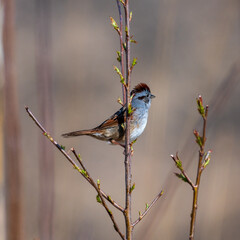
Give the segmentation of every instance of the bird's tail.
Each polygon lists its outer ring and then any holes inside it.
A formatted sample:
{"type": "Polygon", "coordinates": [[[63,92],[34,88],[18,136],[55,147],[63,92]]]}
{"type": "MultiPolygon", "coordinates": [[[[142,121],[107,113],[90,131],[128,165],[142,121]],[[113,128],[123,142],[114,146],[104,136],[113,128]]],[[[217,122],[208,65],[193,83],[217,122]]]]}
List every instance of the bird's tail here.
{"type": "Polygon", "coordinates": [[[90,135],[92,134],[92,130],[78,130],[80,131],[75,131],[67,133],[62,134],[62,136],[66,138],[70,137],[74,137],[84,135],[90,135]]]}

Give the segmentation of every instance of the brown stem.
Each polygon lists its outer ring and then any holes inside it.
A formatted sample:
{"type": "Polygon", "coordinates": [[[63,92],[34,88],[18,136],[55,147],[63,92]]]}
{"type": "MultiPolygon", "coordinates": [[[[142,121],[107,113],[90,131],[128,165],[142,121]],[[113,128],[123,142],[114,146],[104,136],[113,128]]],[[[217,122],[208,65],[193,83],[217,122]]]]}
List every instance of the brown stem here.
{"type": "Polygon", "coordinates": [[[198,167],[196,181],[195,185],[193,189],[193,200],[191,218],[190,227],[189,240],[194,240],[195,226],[196,221],[196,217],[198,202],[198,197],[200,182],[201,175],[203,170],[202,166],[203,162],[204,151],[206,139],[206,129],[208,110],[208,106],[206,106],[205,113],[205,114],[203,117],[203,124],[202,141],[202,145],[200,146],[199,155],[198,167]]]}
{"type": "Polygon", "coordinates": [[[100,189],[95,182],[91,177],[89,173],[83,164],[83,163],[79,157],[78,156],[74,149],[73,148],[71,149],[75,156],[78,161],[82,167],[85,172],[87,176],[86,176],[89,180],[90,183],[94,188],[97,192],[101,200],[101,203],[107,212],[113,223],[114,229],[116,230],[123,240],[125,239],[124,235],[121,233],[112,213],[109,209],[107,205],[106,204],[105,200],[102,193],[100,189]]]}
{"type": "Polygon", "coordinates": [[[132,223],[132,228],[134,228],[136,224],[137,224],[142,220],[153,206],[157,201],[163,194],[163,191],[161,191],[154,199],[145,211],[141,214],[137,220],[132,223]]]}
{"type": "MultiPolygon", "coordinates": [[[[120,47],[121,60],[120,63],[122,76],[124,76],[124,53],[123,36],[123,20],[121,8],[121,4],[119,0],[116,0],[119,14],[120,27],[119,28],[120,47]]],[[[122,83],[123,100],[123,105],[127,104],[126,103],[126,89],[124,85],[122,83]]]]}
{"type": "MultiPolygon", "coordinates": [[[[132,233],[131,212],[131,184],[132,180],[131,167],[131,160],[130,139],[130,118],[127,110],[126,112],[126,120],[125,141],[125,162],[124,160],[125,168],[125,195],[126,193],[125,200],[125,209],[124,213],[126,229],[126,238],[127,240],[131,240],[132,238],[132,233]]],[[[129,34],[130,30],[129,15],[129,1],[127,0],[125,2],[124,8],[125,12],[125,40],[126,46],[125,50],[126,70],[126,94],[125,98],[126,104],[127,109],[129,105],[130,101],[130,88],[131,84],[130,73],[130,43],[129,34]]]]}
{"type": "Polygon", "coordinates": [[[83,177],[94,187],[98,194],[101,200],[103,206],[106,210],[112,221],[115,229],[123,240],[125,240],[125,236],[121,233],[112,213],[107,206],[105,201],[104,198],[109,201],[112,205],[121,211],[124,212],[124,210],[121,206],[117,204],[106,194],[98,188],[96,184],[90,176],[84,165],[78,157],[76,153],[73,148],[72,150],[79,163],[81,163],[81,166],[85,172],[84,174],[82,170],[81,170],[75,162],[66,152],[61,145],[58,144],[47,132],[44,128],[35,117],[29,109],[28,107],[24,107],[29,115],[35,123],[41,130],[43,133],[53,144],[66,158],[83,177]]]}
{"type": "Polygon", "coordinates": [[[193,191],[195,187],[192,181],[188,176],[183,168],[178,166],[178,161],[177,163],[178,159],[177,161],[178,157],[178,153],[177,152],[176,157],[172,155],[171,156],[171,157],[174,161],[176,164],[176,165],[186,179],[188,184],[190,184],[190,186],[192,187],[193,191]]]}
{"type": "MultiPolygon", "coordinates": [[[[89,180],[89,183],[93,186],[92,182],[93,184],[94,182],[92,178],[91,178],[89,173],[85,167],[83,163],[77,154],[74,148],[71,149],[71,150],[78,161],[83,170],[85,171],[88,177],[84,176],[84,179],[85,177],[88,182],[89,180]]],[[[124,208],[122,207],[113,200],[111,199],[109,195],[108,195],[104,192],[101,190],[100,191],[103,197],[107,200],[115,207],[122,212],[124,212],[124,208]]]]}

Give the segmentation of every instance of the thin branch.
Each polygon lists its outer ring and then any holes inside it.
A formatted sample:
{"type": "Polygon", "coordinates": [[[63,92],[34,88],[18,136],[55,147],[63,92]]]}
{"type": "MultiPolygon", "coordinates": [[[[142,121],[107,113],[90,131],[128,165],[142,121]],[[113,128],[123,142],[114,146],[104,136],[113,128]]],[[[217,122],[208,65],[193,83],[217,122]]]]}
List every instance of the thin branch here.
{"type": "Polygon", "coordinates": [[[97,192],[101,200],[101,203],[107,212],[113,223],[114,228],[119,234],[123,240],[125,239],[124,235],[121,233],[112,213],[109,209],[107,205],[106,204],[105,200],[103,196],[99,186],[97,186],[97,185],[91,177],[89,173],[83,164],[83,163],[79,157],[74,149],[72,148],[71,150],[80,164],[84,170],[91,184],[97,192]]]}
{"type": "MultiPolygon", "coordinates": [[[[125,158],[124,162],[125,168],[125,211],[124,213],[126,229],[126,236],[127,240],[131,240],[132,238],[132,234],[131,213],[131,184],[132,180],[131,167],[132,164],[131,159],[130,138],[130,117],[128,111],[126,111],[126,119],[125,140],[125,158]]],[[[129,11],[129,0],[126,0],[124,5],[125,15],[125,59],[126,71],[125,76],[126,74],[125,80],[126,78],[126,94],[125,99],[127,110],[131,103],[130,98],[131,77],[130,68],[130,37],[129,39],[130,32],[129,11]]]]}
{"type": "MultiPolygon", "coordinates": [[[[118,0],[116,0],[119,14],[120,27],[119,28],[120,32],[119,30],[120,46],[120,57],[121,55],[120,62],[122,76],[124,76],[124,51],[123,34],[123,19],[122,14],[120,1],[118,0]]],[[[122,85],[123,99],[123,105],[127,104],[126,103],[126,89],[124,85],[122,85]]]]}
{"type": "MultiPolygon", "coordinates": [[[[208,106],[206,106],[206,107],[204,110],[204,114],[201,114],[203,119],[202,141],[202,143],[200,146],[199,154],[198,167],[197,173],[195,186],[193,190],[193,198],[192,209],[190,227],[189,240],[193,240],[194,238],[195,227],[196,219],[197,208],[198,202],[198,198],[200,182],[202,171],[206,168],[203,168],[203,159],[205,146],[206,140],[206,130],[207,122],[208,110],[208,106]]],[[[202,103],[202,101],[201,96],[200,95],[198,99],[200,99],[201,101],[201,105],[202,103]]]]}
{"type": "MultiPolygon", "coordinates": [[[[88,180],[90,180],[90,184],[95,188],[96,184],[92,178],[91,178],[89,173],[85,167],[82,161],[77,154],[74,148],[71,149],[71,150],[76,158],[80,164],[82,168],[86,173],[87,177],[88,175],[88,180]]],[[[115,207],[122,212],[124,212],[124,208],[122,207],[113,200],[112,200],[110,196],[106,194],[101,190],[100,191],[102,196],[107,200],[115,207]]],[[[86,178],[85,175],[84,177],[86,178]]]]}
{"type": "Polygon", "coordinates": [[[139,217],[137,220],[132,223],[132,227],[134,228],[136,224],[138,224],[146,215],[153,206],[157,201],[163,194],[163,191],[161,191],[154,199],[151,203],[146,209],[139,217]]]}
{"type": "Polygon", "coordinates": [[[186,181],[192,188],[194,191],[195,186],[191,180],[188,176],[183,168],[179,166],[179,162],[180,160],[178,159],[178,155],[177,153],[175,158],[175,156],[171,155],[171,157],[174,161],[177,167],[181,172],[186,179],[186,181]]]}
{"type": "MultiPolygon", "coordinates": [[[[104,198],[105,198],[114,206],[118,209],[123,212],[124,211],[122,207],[121,208],[118,204],[114,204],[115,202],[110,199],[108,195],[107,195],[102,191],[101,191],[95,183],[90,177],[90,176],[86,170],[86,169],[82,163],[81,165],[83,168],[83,170],[80,169],[74,161],[65,151],[62,146],[59,145],[47,132],[44,128],[34,116],[27,106],[25,108],[26,110],[29,115],[35,123],[41,130],[46,137],[54,144],[57,149],[61,151],[61,152],[74,167],[74,168],[78,170],[79,173],[94,187],[98,194],[101,200],[101,202],[103,206],[106,210],[112,221],[115,229],[123,240],[125,240],[125,238],[123,234],[121,233],[112,213],[107,206],[105,201],[104,198]],[[82,171],[84,170],[85,172],[82,171]]],[[[76,156],[78,161],[81,162],[76,153],[74,155],[76,156]]],[[[75,153],[74,149],[73,150],[75,153]]]]}

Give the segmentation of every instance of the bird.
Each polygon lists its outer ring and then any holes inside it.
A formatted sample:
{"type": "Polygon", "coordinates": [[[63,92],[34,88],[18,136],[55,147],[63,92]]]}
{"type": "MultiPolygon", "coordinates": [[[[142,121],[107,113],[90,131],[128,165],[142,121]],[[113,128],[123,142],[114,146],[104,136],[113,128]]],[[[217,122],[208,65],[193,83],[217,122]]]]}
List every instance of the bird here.
{"type": "MultiPolygon", "coordinates": [[[[112,144],[116,144],[120,145],[124,147],[125,141],[126,116],[127,108],[128,107],[124,106],[98,126],[94,128],[85,130],[81,130],[65,133],[61,135],[66,138],[71,137],[75,137],[85,135],[90,136],[99,140],[106,141],[112,144]]],[[[135,141],[143,132],[147,124],[149,107],[150,109],[152,99],[156,97],[151,93],[150,88],[149,88],[146,83],[140,83],[134,87],[130,94],[132,100],[131,105],[132,112],[130,114],[130,137],[129,142],[131,143],[135,141]]]]}

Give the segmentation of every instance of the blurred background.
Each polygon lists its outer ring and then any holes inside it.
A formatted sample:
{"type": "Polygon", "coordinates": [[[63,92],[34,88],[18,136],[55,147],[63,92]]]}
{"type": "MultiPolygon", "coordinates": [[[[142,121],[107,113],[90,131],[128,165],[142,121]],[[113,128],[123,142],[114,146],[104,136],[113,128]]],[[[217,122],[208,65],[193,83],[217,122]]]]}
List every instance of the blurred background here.
{"type": "MultiPolygon", "coordinates": [[[[13,92],[8,95],[3,75],[4,69],[2,47],[1,48],[1,77],[0,82],[1,112],[0,116],[1,132],[1,142],[7,142],[9,130],[16,129],[8,126],[7,114],[13,100],[15,108],[18,130],[18,135],[19,153],[15,154],[19,158],[18,167],[19,174],[15,186],[19,191],[17,200],[20,223],[20,231],[18,239],[62,240],[105,239],[119,239],[106,212],[96,201],[96,192],[72,167],[60,153],[42,135],[40,131],[27,115],[23,106],[27,105],[39,120],[59,143],[65,146],[67,151],[73,147],[80,153],[85,164],[94,179],[100,178],[102,189],[123,206],[124,204],[124,158],[122,149],[88,137],[64,139],[60,136],[63,132],[95,127],[120,108],[117,99],[122,96],[120,80],[113,69],[113,65],[117,65],[116,52],[119,48],[119,38],[110,24],[109,15],[118,21],[117,1],[71,0],[33,1],[19,0],[11,6],[14,20],[12,27],[14,71],[13,92]]],[[[136,187],[133,193],[132,211],[134,220],[138,217],[138,211],[144,211],[145,204],[150,202],[160,190],[164,189],[164,195],[145,218],[134,229],[134,239],[156,239],[179,240],[188,238],[192,197],[192,189],[174,176],[176,169],[170,155],[177,151],[189,176],[195,180],[198,156],[198,149],[193,137],[193,129],[201,130],[202,126],[196,107],[196,97],[201,94],[205,103],[210,105],[208,122],[206,150],[213,150],[211,161],[202,176],[196,227],[196,239],[239,239],[240,233],[240,161],[239,157],[240,121],[240,0],[205,0],[199,1],[181,0],[149,0],[147,1],[131,1],[130,7],[133,12],[131,31],[138,43],[132,45],[131,54],[139,60],[132,73],[132,87],[141,82],[147,83],[156,97],[152,103],[147,127],[135,145],[132,170],[136,187]]],[[[0,144],[1,157],[0,168],[0,240],[7,237],[6,222],[9,182],[16,174],[9,170],[9,165],[7,144],[0,144]]],[[[124,223],[122,215],[112,209],[120,226],[124,231],[124,223]]],[[[3,6],[1,6],[1,24],[2,29],[3,6]]]]}

